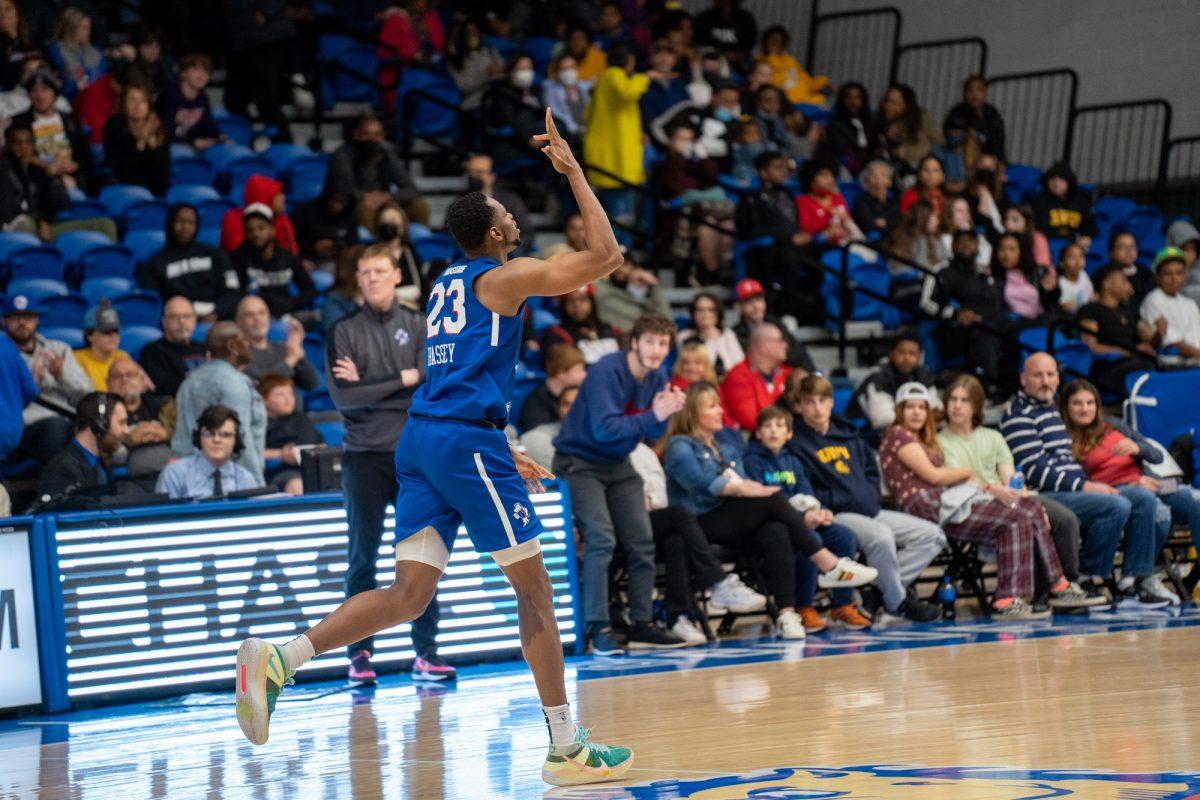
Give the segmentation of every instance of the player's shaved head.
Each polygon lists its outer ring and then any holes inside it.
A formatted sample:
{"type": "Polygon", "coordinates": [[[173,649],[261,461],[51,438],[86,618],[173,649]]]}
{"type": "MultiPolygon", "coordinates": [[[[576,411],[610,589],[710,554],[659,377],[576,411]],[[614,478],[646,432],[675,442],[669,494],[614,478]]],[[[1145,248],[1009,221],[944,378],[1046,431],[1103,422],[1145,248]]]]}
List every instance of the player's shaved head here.
{"type": "Polygon", "coordinates": [[[480,192],[471,192],[453,200],[445,215],[446,225],[454,239],[465,252],[477,251],[483,247],[489,230],[494,227],[499,204],[480,192]]]}

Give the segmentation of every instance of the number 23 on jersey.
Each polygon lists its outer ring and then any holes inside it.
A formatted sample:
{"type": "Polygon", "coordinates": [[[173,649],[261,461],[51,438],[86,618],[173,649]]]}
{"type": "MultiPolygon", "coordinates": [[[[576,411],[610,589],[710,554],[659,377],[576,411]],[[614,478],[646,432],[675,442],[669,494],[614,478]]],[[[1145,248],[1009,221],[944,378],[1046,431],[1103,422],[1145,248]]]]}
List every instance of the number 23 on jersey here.
{"type": "Polygon", "coordinates": [[[455,279],[449,283],[448,288],[440,283],[436,283],[431,292],[430,299],[432,306],[427,317],[427,339],[434,338],[442,331],[449,335],[455,335],[462,331],[466,323],[465,285],[463,279],[455,279]],[[449,300],[449,311],[443,317],[443,309],[449,300]]]}

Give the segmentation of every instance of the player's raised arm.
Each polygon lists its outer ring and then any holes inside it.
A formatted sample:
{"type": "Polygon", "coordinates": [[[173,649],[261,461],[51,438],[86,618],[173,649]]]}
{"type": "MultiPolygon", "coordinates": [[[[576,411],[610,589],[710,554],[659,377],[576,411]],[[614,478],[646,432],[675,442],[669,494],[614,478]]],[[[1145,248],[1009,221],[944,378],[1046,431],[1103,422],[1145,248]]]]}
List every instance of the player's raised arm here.
{"type": "Polygon", "coordinates": [[[546,113],[546,132],[533,138],[545,143],[542,149],[558,172],[566,176],[578,204],[585,228],[587,247],[584,251],[561,254],[546,260],[525,257],[514,259],[500,268],[492,270],[480,278],[476,288],[487,306],[498,312],[513,314],[529,296],[555,296],[568,293],[610,274],[622,263],[623,257],[607,216],[587,181],[567,142],[558,132],[548,107],[546,113]]]}

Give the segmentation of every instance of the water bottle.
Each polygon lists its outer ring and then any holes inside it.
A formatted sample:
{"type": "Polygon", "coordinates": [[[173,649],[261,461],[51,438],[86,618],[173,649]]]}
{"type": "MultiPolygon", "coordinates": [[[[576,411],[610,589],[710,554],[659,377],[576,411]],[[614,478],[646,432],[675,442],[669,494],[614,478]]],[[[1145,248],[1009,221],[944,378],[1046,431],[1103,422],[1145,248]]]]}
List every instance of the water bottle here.
{"type": "Polygon", "coordinates": [[[954,620],[956,617],[956,612],[955,605],[957,596],[955,587],[949,576],[944,576],[938,594],[942,609],[942,618],[945,620],[954,620]]]}
{"type": "Polygon", "coordinates": [[[1024,474],[1020,471],[1015,471],[1010,479],[1009,488],[1018,492],[1022,492],[1025,488],[1026,482],[1024,474]]]}

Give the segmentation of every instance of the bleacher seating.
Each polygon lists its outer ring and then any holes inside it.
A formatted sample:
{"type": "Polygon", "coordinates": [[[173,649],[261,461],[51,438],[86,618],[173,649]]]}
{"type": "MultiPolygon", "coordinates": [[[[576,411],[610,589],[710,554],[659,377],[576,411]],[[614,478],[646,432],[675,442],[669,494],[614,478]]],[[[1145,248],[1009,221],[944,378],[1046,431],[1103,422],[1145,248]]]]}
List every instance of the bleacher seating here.
{"type": "Polygon", "coordinates": [[[163,300],[155,293],[145,290],[135,290],[113,299],[112,304],[119,314],[124,325],[143,325],[155,327],[159,326],[162,310],[163,300]]]}
{"type": "Polygon", "coordinates": [[[185,203],[198,206],[206,201],[221,200],[220,194],[211,186],[212,180],[206,182],[190,183],[181,183],[170,186],[166,194],[166,201],[169,206],[181,203],[185,203]]]}
{"type": "Polygon", "coordinates": [[[136,324],[129,324],[125,322],[123,317],[121,332],[121,347],[132,357],[136,359],[145,345],[162,338],[162,332],[156,325],[136,324]]]}
{"type": "Polygon", "coordinates": [[[41,245],[23,247],[8,255],[8,281],[24,278],[48,278],[58,280],[65,280],[66,261],[61,252],[54,247],[41,245]]]}
{"type": "Polygon", "coordinates": [[[37,301],[37,306],[40,313],[40,323],[53,327],[81,327],[84,316],[88,308],[88,303],[82,296],[68,294],[53,296],[47,296],[37,301]]]}
{"type": "Polygon", "coordinates": [[[84,252],[79,262],[82,276],[86,278],[97,278],[110,277],[130,279],[134,277],[136,263],[134,253],[129,247],[119,244],[98,246],[84,252]]]}
{"type": "Polygon", "coordinates": [[[165,246],[166,238],[164,229],[157,230],[139,230],[131,231],[125,235],[122,243],[133,252],[135,260],[138,264],[144,263],[165,246]]]}
{"type": "Polygon", "coordinates": [[[94,305],[104,298],[110,299],[126,294],[135,289],[134,282],[129,278],[110,276],[90,277],[84,279],[80,287],[80,294],[90,305],[94,305]]]}
{"type": "Polygon", "coordinates": [[[67,285],[61,280],[50,278],[20,278],[12,280],[8,283],[6,291],[7,296],[25,295],[34,303],[46,298],[69,295],[70,291],[67,285]]]}
{"type": "Polygon", "coordinates": [[[211,185],[215,179],[215,170],[212,163],[201,157],[192,156],[184,158],[172,159],[170,169],[170,182],[172,187],[185,184],[200,184],[211,185]]]}
{"type": "Polygon", "coordinates": [[[118,184],[102,187],[98,196],[100,202],[104,204],[109,216],[115,219],[121,219],[128,208],[137,202],[153,201],[155,198],[149,190],[141,186],[118,184]]]}
{"type": "Polygon", "coordinates": [[[86,346],[83,330],[76,326],[48,326],[39,324],[39,333],[47,339],[63,341],[73,349],[79,349],[86,346]]]}
{"type": "Polygon", "coordinates": [[[122,216],[123,229],[127,232],[142,230],[153,230],[160,231],[164,230],[168,211],[166,203],[158,199],[151,199],[145,201],[132,203],[126,207],[122,216]]]}

